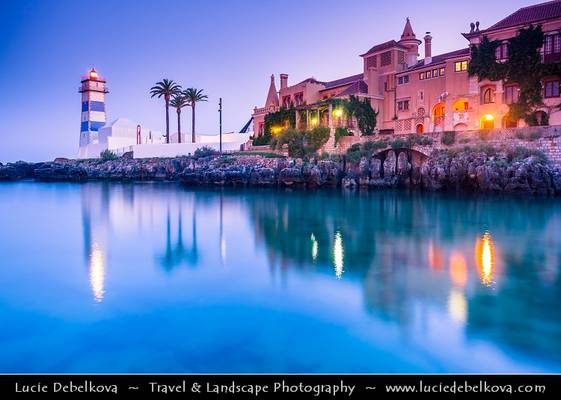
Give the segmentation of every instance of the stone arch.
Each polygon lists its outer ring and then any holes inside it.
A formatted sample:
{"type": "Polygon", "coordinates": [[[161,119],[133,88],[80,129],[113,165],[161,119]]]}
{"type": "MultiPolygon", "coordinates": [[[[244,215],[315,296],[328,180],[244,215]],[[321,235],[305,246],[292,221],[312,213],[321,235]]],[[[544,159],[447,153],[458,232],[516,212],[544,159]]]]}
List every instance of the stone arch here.
{"type": "Polygon", "coordinates": [[[454,125],[454,131],[464,131],[468,130],[468,128],[467,124],[463,123],[456,123],[458,124],[454,125]]]}
{"type": "Polygon", "coordinates": [[[433,106],[431,115],[434,128],[436,129],[439,128],[442,130],[444,126],[445,110],[445,104],[442,102],[438,102],[433,106]]]}

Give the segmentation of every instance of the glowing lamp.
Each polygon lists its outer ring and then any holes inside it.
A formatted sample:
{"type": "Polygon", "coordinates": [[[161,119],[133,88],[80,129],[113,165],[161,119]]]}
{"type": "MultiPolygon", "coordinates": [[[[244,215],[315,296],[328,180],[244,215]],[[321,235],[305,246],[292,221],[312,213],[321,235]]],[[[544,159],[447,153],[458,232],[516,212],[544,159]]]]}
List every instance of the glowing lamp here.
{"type": "Polygon", "coordinates": [[[284,128],[277,126],[273,126],[272,128],[271,126],[271,131],[274,135],[279,134],[282,130],[284,128]]]}
{"type": "Polygon", "coordinates": [[[98,75],[95,69],[92,69],[89,74],[90,79],[97,79],[98,77],[98,75]]]}
{"type": "Polygon", "coordinates": [[[483,117],[485,121],[492,121],[494,120],[494,116],[490,114],[485,114],[483,117]]]}
{"type": "Polygon", "coordinates": [[[335,109],[333,113],[334,113],[334,116],[338,118],[342,117],[343,113],[344,112],[340,109],[335,109]]]}
{"type": "Polygon", "coordinates": [[[310,120],[310,124],[313,126],[317,125],[318,121],[317,118],[311,118],[310,120]]]}

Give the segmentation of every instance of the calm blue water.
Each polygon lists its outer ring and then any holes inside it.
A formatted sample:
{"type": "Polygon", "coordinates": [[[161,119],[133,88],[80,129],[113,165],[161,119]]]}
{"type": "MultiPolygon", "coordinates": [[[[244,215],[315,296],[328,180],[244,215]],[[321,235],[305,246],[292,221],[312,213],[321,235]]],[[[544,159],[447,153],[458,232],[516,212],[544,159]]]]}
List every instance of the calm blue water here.
{"type": "Polygon", "coordinates": [[[474,198],[386,191],[365,193],[256,191],[252,190],[187,190],[172,184],[45,184],[26,183],[0,184],[0,372],[533,372],[561,370],[561,202],[552,199],[474,198]]]}

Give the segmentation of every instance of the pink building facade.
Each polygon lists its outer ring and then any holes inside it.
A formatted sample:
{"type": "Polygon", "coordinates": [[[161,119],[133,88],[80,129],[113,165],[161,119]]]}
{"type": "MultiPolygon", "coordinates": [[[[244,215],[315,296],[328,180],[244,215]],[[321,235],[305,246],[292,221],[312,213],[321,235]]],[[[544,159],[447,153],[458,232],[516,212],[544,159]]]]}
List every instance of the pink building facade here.
{"type": "MultiPolygon", "coordinates": [[[[546,38],[541,50],[543,62],[561,62],[561,1],[557,0],[520,9],[488,28],[479,30],[479,23],[472,23],[470,31],[462,35],[467,39],[466,47],[448,53],[433,55],[432,49],[433,39],[428,31],[420,41],[414,31],[411,22],[408,18],[399,40],[391,40],[374,46],[360,56],[363,60],[363,72],[325,83],[312,77],[293,85],[288,85],[288,75],[280,74],[280,87],[277,92],[273,75],[264,107],[254,108],[252,116],[255,136],[264,135],[266,114],[285,108],[296,108],[297,128],[313,127],[318,125],[331,127],[345,126],[355,135],[360,134],[352,120],[347,120],[330,106],[322,106],[327,99],[348,99],[351,95],[369,99],[372,106],[378,112],[377,132],[381,134],[403,134],[448,131],[454,130],[458,131],[526,126],[522,120],[514,123],[505,118],[509,110],[509,105],[518,99],[518,88],[516,84],[505,85],[502,81],[479,80],[477,76],[469,77],[470,46],[477,46],[485,35],[491,40],[505,41],[517,35],[519,30],[530,25],[541,25],[546,38]]],[[[560,101],[560,78],[553,76],[543,81],[544,104],[535,112],[547,114],[547,118],[538,117],[538,121],[547,121],[551,125],[561,125],[561,112],[557,106],[560,101]]],[[[507,57],[505,45],[498,48],[496,56],[499,62],[507,57]]]]}

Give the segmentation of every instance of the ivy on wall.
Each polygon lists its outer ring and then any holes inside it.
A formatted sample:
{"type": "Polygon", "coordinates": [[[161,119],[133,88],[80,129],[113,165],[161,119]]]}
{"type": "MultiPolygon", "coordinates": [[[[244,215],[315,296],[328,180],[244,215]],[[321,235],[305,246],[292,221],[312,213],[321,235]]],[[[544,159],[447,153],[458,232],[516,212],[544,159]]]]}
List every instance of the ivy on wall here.
{"type": "Polygon", "coordinates": [[[341,108],[349,117],[355,117],[357,120],[358,127],[363,135],[372,135],[376,126],[378,113],[372,107],[369,100],[365,98],[362,100],[355,96],[351,95],[349,100],[343,99],[331,99],[327,101],[330,104],[335,108],[341,108]]]}
{"type": "Polygon", "coordinates": [[[552,76],[561,77],[561,63],[542,63],[540,50],[544,43],[545,36],[540,25],[536,26],[531,25],[518,31],[518,35],[508,40],[507,46],[508,50],[508,59],[503,62],[497,62],[495,52],[501,42],[497,40],[491,41],[484,36],[479,46],[471,46],[471,59],[468,69],[469,76],[478,76],[479,81],[486,79],[493,81],[502,80],[505,84],[516,83],[519,87],[519,94],[518,101],[510,105],[508,116],[512,122],[522,119],[529,125],[538,125],[535,113],[536,109],[544,105],[542,89],[542,80],[552,76]]]}
{"type": "Polygon", "coordinates": [[[296,120],[296,110],[293,108],[286,109],[282,107],[278,112],[270,113],[265,116],[264,127],[264,134],[269,136],[273,133],[271,128],[276,127],[282,127],[295,128],[296,120]]]}

